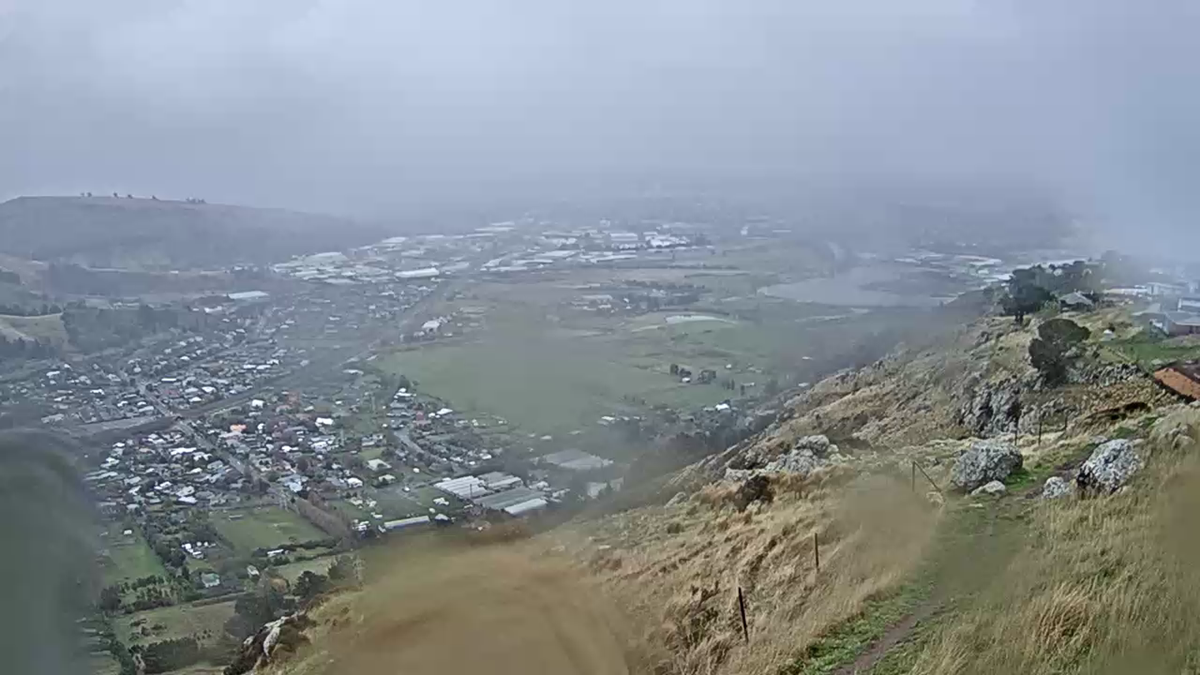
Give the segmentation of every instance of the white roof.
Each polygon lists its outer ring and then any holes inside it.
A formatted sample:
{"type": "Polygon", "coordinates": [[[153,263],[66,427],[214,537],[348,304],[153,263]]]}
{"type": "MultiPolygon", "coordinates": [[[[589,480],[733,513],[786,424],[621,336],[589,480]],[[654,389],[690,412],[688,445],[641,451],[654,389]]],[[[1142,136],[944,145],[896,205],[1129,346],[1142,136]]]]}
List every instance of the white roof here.
{"type": "Polygon", "coordinates": [[[414,270],[399,271],[395,273],[395,277],[402,279],[413,279],[432,278],[440,275],[440,271],[435,267],[431,267],[414,270]]]}
{"type": "Polygon", "coordinates": [[[417,525],[429,523],[431,518],[427,515],[413,517],[395,520],[387,521],[382,524],[383,529],[388,530],[392,530],[417,525]]]}
{"type": "Polygon", "coordinates": [[[227,294],[228,298],[235,301],[242,300],[263,299],[269,297],[269,293],[258,290],[251,290],[253,291],[236,292],[227,294]]]}
{"type": "Polygon", "coordinates": [[[433,486],[439,490],[452,494],[463,499],[467,499],[488,494],[490,492],[483,480],[475,476],[465,476],[459,478],[443,480],[433,486]]]}
{"type": "Polygon", "coordinates": [[[522,479],[513,475],[500,472],[490,472],[477,477],[490,489],[504,489],[511,486],[522,483],[522,479]]]}
{"type": "Polygon", "coordinates": [[[540,497],[536,497],[502,509],[510,515],[517,516],[525,513],[543,508],[548,505],[548,501],[540,497]]]}

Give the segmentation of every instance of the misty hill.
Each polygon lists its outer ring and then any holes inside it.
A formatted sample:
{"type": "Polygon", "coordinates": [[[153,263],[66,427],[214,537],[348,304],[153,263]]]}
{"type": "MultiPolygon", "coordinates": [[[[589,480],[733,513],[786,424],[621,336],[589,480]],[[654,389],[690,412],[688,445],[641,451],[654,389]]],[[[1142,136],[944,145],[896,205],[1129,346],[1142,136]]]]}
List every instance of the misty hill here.
{"type": "Polygon", "coordinates": [[[33,260],[74,262],[85,266],[143,269],[175,269],[268,263],[301,254],[365,244],[387,236],[381,228],[340,218],[283,210],[136,198],[90,197],[21,197],[0,204],[0,253],[33,260]]]}

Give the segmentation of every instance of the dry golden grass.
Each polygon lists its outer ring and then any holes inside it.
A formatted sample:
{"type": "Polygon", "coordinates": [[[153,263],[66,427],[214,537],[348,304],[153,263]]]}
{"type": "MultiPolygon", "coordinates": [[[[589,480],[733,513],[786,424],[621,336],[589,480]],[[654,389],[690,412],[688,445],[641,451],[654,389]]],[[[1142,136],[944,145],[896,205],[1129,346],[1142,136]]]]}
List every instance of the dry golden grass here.
{"type": "Polygon", "coordinates": [[[768,506],[753,505],[740,514],[732,506],[734,487],[717,483],[698,492],[687,505],[672,509],[642,509],[605,520],[582,547],[608,592],[641,629],[640,643],[651,646],[652,672],[662,674],[744,674],[773,672],[794,661],[818,636],[863,610],[866,600],[895,586],[920,560],[931,539],[939,513],[901,481],[840,470],[821,472],[807,479],[781,477],[773,480],[774,502],[768,506]],[[751,643],[743,641],[737,603],[738,586],[745,592],[751,643]],[[814,569],[813,535],[820,541],[821,570],[814,569]]]}
{"type": "Polygon", "coordinates": [[[436,539],[402,541],[402,547],[368,556],[367,569],[373,571],[363,590],[332,597],[309,614],[318,624],[305,633],[312,643],[268,671],[280,675],[331,675],[335,673],[430,675],[453,672],[542,673],[558,675],[611,675],[740,674],[774,672],[795,661],[818,636],[862,611],[868,599],[895,586],[921,560],[940,514],[902,481],[832,469],[805,479],[778,476],[772,483],[772,504],[755,503],[742,513],[731,506],[736,489],[722,484],[710,485],[681,507],[639,509],[538,538],[469,545],[436,539]],[[750,623],[750,644],[743,642],[737,603],[737,587],[744,589],[750,623]],[[812,535],[820,536],[821,570],[814,569],[812,535]]]}
{"type": "Polygon", "coordinates": [[[27,317],[20,316],[0,315],[0,334],[10,340],[47,340],[55,346],[61,346],[67,343],[68,338],[60,313],[51,315],[27,317]]]}
{"type": "Polygon", "coordinates": [[[1195,656],[1200,645],[1200,541],[1195,540],[1195,517],[1200,514],[1200,459],[1187,451],[1197,446],[1178,431],[1183,428],[1177,418],[1162,422],[1145,450],[1153,449],[1148,467],[1124,493],[1105,498],[1039,504],[1020,527],[1026,528],[1024,546],[967,606],[956,612],[918,657],[912,672],[931,675],[970,673],[1020,673],[1032,675],[1058,673],[1167,673],[1198,672],[1195,656]]]}

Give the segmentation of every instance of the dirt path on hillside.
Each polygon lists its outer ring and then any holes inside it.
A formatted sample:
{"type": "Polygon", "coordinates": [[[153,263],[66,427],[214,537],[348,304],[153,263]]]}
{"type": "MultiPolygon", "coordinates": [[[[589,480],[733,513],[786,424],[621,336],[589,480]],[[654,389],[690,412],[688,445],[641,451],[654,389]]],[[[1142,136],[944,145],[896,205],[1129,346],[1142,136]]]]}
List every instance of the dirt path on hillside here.
{"type": "Polygon", "coordinates": [[[932,615],[937,610],[937,604],[932,601],[927,601],[889,629],[867,649],[858,656],[855,661],[834,671],[834,675],[851,675],[868,672],[873,668],[894,648],[909,638],[918,626],[932,615]]]}
{"type": "MultiPolygon", "coordinates": [[[[834,675],[851,675],[868,672],[880,664],[895,649],[912,638],[919,628],[944,610],[950,611],[959,603],[987,587],[1022,548],[1021,529],[1013,516],[1023,508],[1027,501],[1040,496],[1042,486],[1040,482],[1012,493],[1001,500],[966,501],[958,508],[953,521],[945,524],[944,539],[934,556],[927,572],[935,582],[931,593],[911,612],[892,625],[851,662],[833,671],[834,675]]],[[[1055,473],[1068,479],[1078,462],[1071,461],[1057,466],[1055,473]]]]}

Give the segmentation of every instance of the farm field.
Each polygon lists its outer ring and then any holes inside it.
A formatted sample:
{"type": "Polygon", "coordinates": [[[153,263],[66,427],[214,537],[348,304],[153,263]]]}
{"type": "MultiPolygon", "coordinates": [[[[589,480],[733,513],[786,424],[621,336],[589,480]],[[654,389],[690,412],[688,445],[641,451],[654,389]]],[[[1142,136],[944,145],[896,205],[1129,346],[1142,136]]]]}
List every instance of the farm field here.
{"type": "Polygon", "coordinates": [[[155,575],[166,577],[168,574],[161,561],[140,535],[135,534],[127,536],[118,535],[107,547],[108,556],[103,560],[102,567],[103,584],[107,586],[155,575]]]}
{"type": "Polygon", "coordinates": [[[309,571],[323,575],[327,575],[329,568],[336,562],[336,557],[332,556],[328,556],[310,560],[292,563],[272,568],[273,573],[286,580],[289,584],[294,583],[304,572],[309,571]]]}
{"type": "Polygon", "coordinates": [[[327,538],[324,533],[296,513],[275,507],[257,507],[257,508],[217,513],[212,516],[212,523],[220,535],[234,547],[238,554],[248,554],[259,548],[273,548],[285,544],[302,542],[327,538]]]}
{"type": "Polygon", "coordinates": [[[565,434],[596,422],[599,416],[633,410],[626,397],[636,397],[651,403],[690,406],[712,405],[726,398],[729,393],[715,386],[683,385],[668,373],[666,365],[658,372],[632,364],[626,355],[611,352],[612,345],[599,341],[573,342],[531,338],[525,341],[496,339],[459,345],[430,347],[394,353],[383,365],[418,382],[421,391],[442,398],[464,412],[489,413],[501,417],[522,431],[539,434],[565,434]]]}
{"type": "Polygon", "coordinates": [[[368,520],[379,525],[382,521],[372,518],[372,513],[379,513],[387,520],[427,514],[430,507],[436,508],[440,511],[446,511],[445,508],[434,507],[432,499],[446,495],[431,487],[413,487],[410,492],[404,492],[402,485],[393,485],[383,488],[365,487],[359,491],[364,499],[372,499],[377,501],[374,508],[356,506],[345,500],[334,500],[328,503],[331,507],[349,518],[357,520],[368,520]]]}
{"type": "Polygon", "coordinates": [[[374,361],[383,371],[412,379],[422,393],[441,398],[452,408],[467,415],[500,417],[519,433],[561,439],[565,435],[584,432],[605,415],[642,414],[655,405],[688,412],[736,397],[756,394],[773,380],[780,384],[803,382],[828,369],[830,359],[854,350],[848,333],[861,335],[888,320],[854,310],[773,299],[754,293],[762,276],[735,269],[653,268],[645,269],[587,270],[510,283],[490,281],[476,285],[439,310],[446,316],[463,309],[473,317],[473,329],[451,339],[395,351],[374,361]],[[688,308],[670,308],[638,315],[581,310],[579,298],[646,288],[645,283],[696,284],[707,287],[699,302],[688,308]],[[685,384],[670,372],[673,364],[692,371],[693,381],[685,384]],[[695,378],[704,369],[716,372],[716,382],[701,385],[695,378]]]}
{"type": "Polygon", "coordinates": [[[1154,370],[1170,362],[1200,358],[1200,341],[1190,338],[1157,339],[1141,335],[1129,339],[1110,342],[1108,346],[1129,360],[1148,370],[1154,370]]]}
{"type": "Polygon", "coordinates": [[[228,601],[209,605],[195,604],[170,606],[119,617],[114,622],[114,630],[123,644],[130,646],[193,636],[203,645],[215,642],[223,633],[223,625],[234,613],[234,601],[228,601]],[[142,635],[142,627],[148,631],[149,635],[142,635]]]}

